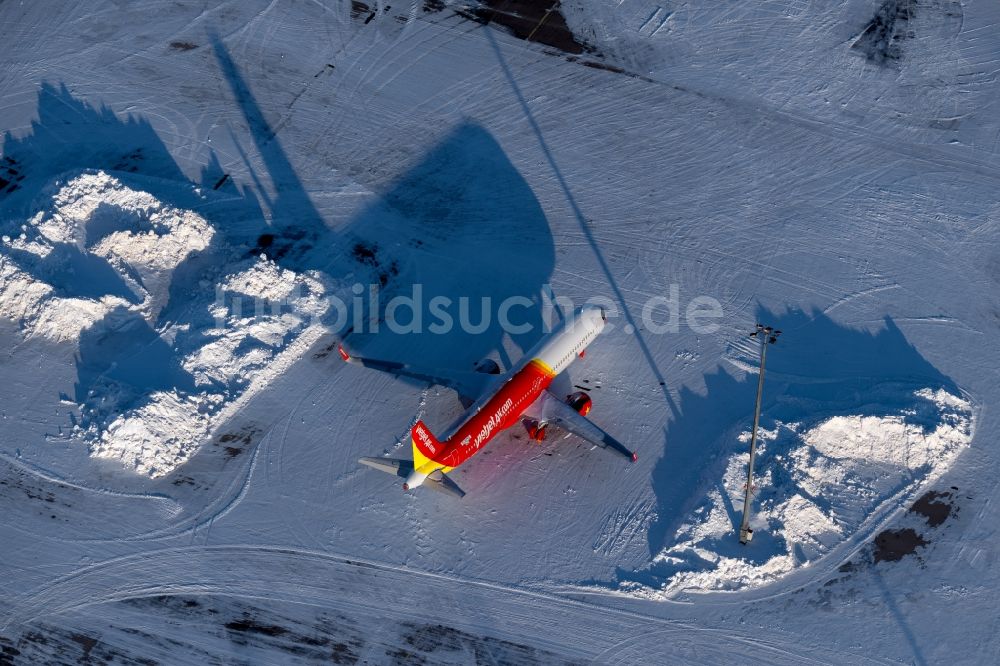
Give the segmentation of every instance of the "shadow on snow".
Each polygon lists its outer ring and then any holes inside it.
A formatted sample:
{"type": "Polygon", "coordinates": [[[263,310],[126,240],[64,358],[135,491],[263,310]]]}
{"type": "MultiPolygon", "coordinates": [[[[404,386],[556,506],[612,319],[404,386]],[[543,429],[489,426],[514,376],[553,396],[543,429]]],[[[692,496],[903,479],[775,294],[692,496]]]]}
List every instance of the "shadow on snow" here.
{"type": "MultiPolygon", "coordinates": [[[[215,295],[206,293],[203,277],[263,253],[280,265],[298,272],[314,269],[382,284],[385,299],[422,287],[424,304],[435,296],[453,297],[455,319],[459,317],[458,297],[469,298],[468,319],[483,332],[473,333],[456,326],[447,334],[420,333],[401,336],[384,328],[366,342],[385,356],[410,359],[440,366],[470,364],[493,353],[509,364],[495,309],[508,296],[529,297],[536,307],[512,309],[511,321],[529,324],[532,332],[513,336],[513,345],[527,348],[542,333],[538,295],[553,270],[554,252],[547,221],[531,190],[489,133],[473,123],[463,123],[403,174],[343,230],[330,230],[312,203],[280,141],[222,42],[213,38],[214,58],[237,104],[275,193],[267,196],[249,163],[251,185],[240,185],[228,178],[214,151],[208,155],[198,182],[188,181],[148,120],[130,115],[124,118],[74,97],[65,85],[42,84],[38,94],[38,117],[28,134],[20,138],[3,136],[3,163],[18,173],[0,193],[0,204],[8,214],[28,214],[46,183],[68,170],[99,169],[113,172],[128,186],[148,191],[166,204],[197,211],[216,232],[208,248],[185,259],[172,273],[168,302],[151,323],[119,307],[82,334],[77,362],[76,400],[83,402],[97,389],[113,383],[119,390],[107,420],[157,389],[197,392],[192,376],[181,367],[182,351],[199,348],[210,316],[206,306],[215,295]],[[480,299],[489,298],[494,309],[484,323],[480,299]],[[179,324],[170,343],[159,334],[173,324],[179,324]],[[194,188],[219,191],[203,197],[194,188]],[[147,177],[165,179],[163,188],[147,177]],[[130,173],[143,178],[130,183],[130,173]]],[[[106,260],[89,255],[75,260],[69,247],[57,249],[65,256],[41,276],[68,295],[96,298],[111,293],[135,300],[106,260]],[[89,278],[74,279],[74,266],[89,278]]]]}
{"type": "MultiPolygon", "coordinates": [[[[879,330],[871,332],[841,326],[820,312],[793,311],[778,313],[761,310],[757,318],[785,332],[777,344],[769,349],[761,419],[761,428],[773,428],[776,422],[815,422],[838,414],[886,416],[921,403],[912,393],[920,388],[943,389],[959,395],[956,385],[922,357],[888,316],[879,330]]],[[[736,438],[740,433],[751,430],[757,375],[741,373],[739,380],[723,368],[705,377],[705,391],[680,390],[679,416],[667,425],[665,452],[652,471],[657,517],[648,530],[648,546],[652,557],[670,546],[678,529],[713,488],[721,493],[734,528],[730,538],[717,545],[719,554],[763,562],[775,551],[764,542],[768,539],[781,541],[781,535],[755,535],[752,549],[738,545],[737,534],[743,506],[733,506],[721,481],[729,457],[748,448],[736,438]]],[[[904,418],[926,429],[936,427],[939,417],[935,409],[916,409],[904,418]]],[[[654,585],[663,580],[664,570],[641,573],[619,570],[619,580],[637,580],[654,585]]],[[[757,344],[751,341],[735,355],[752,367],[758,366],[757,344]]],[[[769,467],[768,458],[776,451],[769,451],[757,460],[755,477],[769,467]]],[[[697,563],[688,563],[684,568],[699,568],[697,563]]]]}

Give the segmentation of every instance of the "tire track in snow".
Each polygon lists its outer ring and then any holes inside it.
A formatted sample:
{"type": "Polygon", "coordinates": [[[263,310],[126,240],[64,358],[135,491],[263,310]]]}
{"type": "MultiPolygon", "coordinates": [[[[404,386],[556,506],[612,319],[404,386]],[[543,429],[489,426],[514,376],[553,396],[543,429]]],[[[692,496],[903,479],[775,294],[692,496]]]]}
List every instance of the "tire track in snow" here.
{"type": "MultiPolygon", "coordinates": [[[[519,641],[603,663],[618,652],[625,663],[655,655],[681,657],[715,652],[727,641],[736,641],[769,652],[768,661],[784,664],[795,657],[793,636],[783,640],[752,640],[734,631],[655,617],[629,610],[595,605],[542,592],[448,575],[425,572],[331,553],[283,547],[233,545],[205,547],[181,547],[114,558],[81,569],[16,600],[4,615],[4,630],[52,616],[79,613],[92,606],[131,599],[167,595],[212,595],[298,603],[351,613],[363,610],[403,622],[413,620],[413,608],[420,608],[422,621],[500,637],[516,637],[519,641]],[[439,597],[442,588],[448,588],[449,605],[427,604],[427,600],[439,597]],[[683,641],[663,640],[663,636],[683,637],[683,641]]],[[[800,658],[798,663],[814,663],[800,658]]]]}
{"type": "Polygon", "coordinates": [[[170,524],[164,527],[133,535],[87,539],[69,539],[65,540],[77,543],[143,542],[172,538],[196,532],[205,526],[211,527],[212,523],[232,510],[245,496],[248,490],[250,480],[256,467],[261,442],[268,437],[269,432],[254,448],[248,462],[243,465],[242,473],[236,475],[224,492],[218,495],[205,507],[196,514],[177,523],[170,524]]]}
{"type": "Polygon", "coordinates": [[[894,283],[893,284],[878,286],[848,294],[838,299],[822,310],[822,314],[827,315],[833,310],[854,300],[863,297],[869,296],[878,293],[895,289],[900,288],[900,284],[894,283]]]}
{"type": "Polygon", "coordinates": [[[87,486],[70,481],[56,474],[4,453],[0,453],[0,458],[12,466],[48,483],[99,495],[132,500],[145,500],[163,503],[164,509],[167,513],[175,515],[183,510],[182,505],[173,498],[165,494],[159,493],[132,493],[110,489],[105,487],[87,486]]]}
{"type": "Polygon", "coordinates": [[[612,666],[644,663],[664,645],[669,643],[675,663],[706,664],[741,663],[734,656],[753,655],[752,663],[783,664],[879,663],[865,655],[854,653],[846,656],[842,650],[837,652],[822,650],[823,654],[816,658],[800,654],[801,650],[794,650],[792,643],[781,643],[709,628],[701,628],[693,641],[690,628],[668,628],[633,636],[609,647],[594,657],[592,662],[612,666]]]}

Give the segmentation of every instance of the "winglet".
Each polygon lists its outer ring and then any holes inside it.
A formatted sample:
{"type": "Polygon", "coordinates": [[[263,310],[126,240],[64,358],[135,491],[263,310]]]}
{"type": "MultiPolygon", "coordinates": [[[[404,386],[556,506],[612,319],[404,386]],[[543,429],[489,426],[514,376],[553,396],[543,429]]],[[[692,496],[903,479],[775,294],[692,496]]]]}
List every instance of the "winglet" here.
{"type": "Polygon", "coordinates": [[[342,344],[338,344],[338,352],[342,359],[346,362],[350,362],[351,358],[344,348],[342,344]]]}
{"type": "Polygon", "coordinates": [[[638,458],[637,454],[634,450],[631,454],[631,460],[633,463],[637,462],[638,458]]]}

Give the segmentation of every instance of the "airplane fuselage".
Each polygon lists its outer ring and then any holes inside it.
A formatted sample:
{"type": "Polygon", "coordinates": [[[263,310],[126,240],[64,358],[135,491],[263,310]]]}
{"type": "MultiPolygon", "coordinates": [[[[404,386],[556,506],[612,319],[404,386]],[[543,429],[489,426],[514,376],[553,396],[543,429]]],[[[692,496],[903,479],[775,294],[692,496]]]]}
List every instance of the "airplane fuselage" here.
{"type": "Polygon", "coordinates": [[[555,376],[567,368],[605,327],[605,315],[600,307],[585,307],[555,330],[527,354],[524,361],[497,390],[474,403],[447,435],[439,442],[419,423],[413,430],[413,441],[423,460],[415,462],[413,472],[407,477],[405,488],[417,487],[435,470],[446,472],[460,465],[481,450],[501,432],[519,422],[526,411],[549,386],[555,376]]]}

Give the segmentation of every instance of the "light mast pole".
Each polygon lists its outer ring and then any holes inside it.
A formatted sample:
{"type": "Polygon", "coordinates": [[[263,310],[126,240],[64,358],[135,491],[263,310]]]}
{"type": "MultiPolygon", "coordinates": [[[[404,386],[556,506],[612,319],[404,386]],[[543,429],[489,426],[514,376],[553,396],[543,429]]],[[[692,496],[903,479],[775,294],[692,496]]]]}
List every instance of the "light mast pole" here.
{"type": "Polygon", "coordinates": [[[755,331],[749,335],[760,338],[760,369],[757,387],[754,417],[751,438],[749,459],[742,521],[740,529],[740,543],[746,545],[752,538],[753,530],[749,528],[750,512],[750,506],[753,490],[753,475],[764,379],[767,350],[768,346],[777,342],[777,338],[782,334],[780,330],[774,330],[769,326],[758,323],[755,331]]]}

